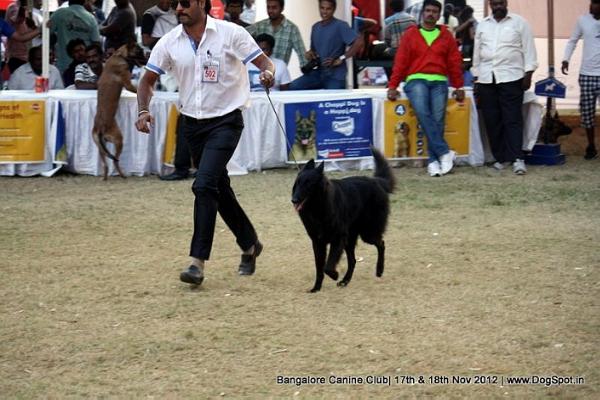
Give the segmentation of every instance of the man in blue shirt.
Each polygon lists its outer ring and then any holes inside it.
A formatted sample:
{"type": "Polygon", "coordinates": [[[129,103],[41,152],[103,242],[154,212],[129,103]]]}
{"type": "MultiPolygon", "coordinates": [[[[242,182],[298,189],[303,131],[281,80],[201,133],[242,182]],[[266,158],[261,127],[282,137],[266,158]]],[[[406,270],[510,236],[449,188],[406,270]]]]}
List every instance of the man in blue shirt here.
{"type": "Polygon", "coordinates": [[[326,89],[346,89],[346,78],[347,72],[346,59],[354,56],[360,47],[361,40],[347,23],[338,19],[333,16],[336,6],[336,0],[319,0],[319,9],[322,20],[314,24],[311,31],[311,43],[310,50],[306,52],[306,57],[309,62],[302,67],[304,75],[290,83],[289,90],[326,89]]]}

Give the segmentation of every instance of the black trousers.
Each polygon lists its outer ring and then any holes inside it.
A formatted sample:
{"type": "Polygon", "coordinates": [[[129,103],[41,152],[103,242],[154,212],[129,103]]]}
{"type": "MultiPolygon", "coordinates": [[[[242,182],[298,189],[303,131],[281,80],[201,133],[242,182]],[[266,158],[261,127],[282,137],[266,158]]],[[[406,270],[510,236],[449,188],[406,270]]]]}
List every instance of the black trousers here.
{"type": "Polygon", "coordinates": [[[187,175],[191,166],[191,157],[189,148],[184,134],[182,133],[181,128],[182,128],[184,115],[180,114],[177,124],[176,148],[175,150],[174,163],[175,171],[183,175],[187,175]]]}
{"type": "Polygon", "coordinates": [[[186,139],[197,172],[192,187],[195,196],[194,209],[194,231],[191,243],[190,256],[205,260],[209,259],[213,241],[217,211],[236,238],[238,244],[242,250],[247,250],[257,242],[257,236],[253,226],[238,202],[232,189],[226,166],[233,154],[239,141],[244,125],[240,109],[223,116],[209,119],[198,120],[186,116],[182,117],[180,131],[186,139]]]}
{"type": "Polygon", "coordinates": [[[477,94],[480,108],[482,112],[492,154],[497,162],[514,162],[517,158],[522,159],[523,127],[522,107],[524,92],[522,88],[522,79],[505,83],[477,84],[477,94]]]}

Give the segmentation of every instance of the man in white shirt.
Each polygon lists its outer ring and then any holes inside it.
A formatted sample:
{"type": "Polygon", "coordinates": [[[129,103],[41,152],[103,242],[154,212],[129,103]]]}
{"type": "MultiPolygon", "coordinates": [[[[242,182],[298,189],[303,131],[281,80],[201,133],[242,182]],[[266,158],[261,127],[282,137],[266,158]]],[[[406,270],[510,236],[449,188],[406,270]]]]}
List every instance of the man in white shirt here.
{"type": "Polygon", "coordinates": [[[459,26],[459,20],[454,16],[455,6],[451,3],[446,3],[444,7],[443,20],[443,24],[447,26],[451,33],[456,36],[455,32],[457,27],[459,26]]]}
{"type": "Polygon", "coordinates": [[[240,16],[241,19],[245,22],[249,24],[251,24],[255,23],[256,15],[256,13],[255,0],[245,0],[244,3],[244,7],[243,11],[240,16]]]}
{"type": "MultiPolygon", "coordinates": [[[[275,42],[274,37],[264,33],[259,35],[255,38],[257,43],[265,55],[271,59],[275,67],[274,86],[270,89],[276,91],[283,90],[287,90],[291,81],[290,75],[285,62],[280,59],[271,57],[275,42]]],[[[260,82],[259,76],[261,71],[253,64],[249,63],[247,66],[251,91],[264,91],[263,85],[260,82]]]]}
{"type": "Polygon", "coordinates": [[[250,95],[247,70],[244,65],[251,61],[261,70],[260,79],[264,86],[271,88],[275,72],[273,64],[258,46],[250,34],[241,26],[212,18],[209,14],[211,7],[210,0],[179,0],[176,10],[180,24],[161,38],[153,49],[138,88],[138,117],[136,128],[142,132],[149,133],[154,120],[149,107],[154,85],[160,74],[171,72],[179,82],[179,96],[181,117],[179,131],[186,139],[197,172],[192,188],[195,196],[194,209],[194,230],[190,248],[191,265],[179,275],[182,282],[198,285],[204,280],[204,264],[209,258],[213,241],[217,211],[233,233],[239,246],[243,251],[238,271],[241,276],[254,274],[256,260],[263,248],[251,223],[238,202],[231,187],[226,166],[236,148],[244,126],[242,111],[247,105],[250,95]]]}
{"type": "Polygon", "coordinates": [[[569,68],[569,61],[574,51],[579,39],[583,37],[583,54],[579,77],[580,93],[580,104],[581,124],[586,130],[588,145],[585,152],[584,159],[589,160],[597,158],[598,154],[595,144],[595,114],[596,104],[600,96],[600,0],[591,0],[590,9],[590,13],[579,17],[575,28],[568,42],[563,59],[561,71],[566,75],[569,68]]]}
{"type": "MultiPolygon", "coordinates": [[[[13,90],[34,90],[35,78],[42,75],[42,47],[40,46],[30,48],[28,55],[28,60],[29,62],[17,68],[11,75],[8,85],[8,89],[13,90]]],[[[63,89],[64,87],[60,72],[52,63],[49,67],[48,85],[49,89],[63,89]]]]}
{"type": "Polygon", "coordinates": [[[151,49],[161,37],[175,27],[178,23],[174,8],[177,6],[170,1],[172,0],[158,0],[156,5],[146,10],[143,15],[141,29],[143,45],[151,49]]]}
{"type": "Polygon", "coordinates": [[[475,37],[472,72],[476,86],[476,90],[492,153],[496,161],[494,168],[503,169],[508,163],[512,163],[514,173],[521,175],[526,173],[522,149],[523,128],[522,105],[524,92],[530,88],[532,75],[538,65],[533,35],[527,21],[520,16],[512,13],[508,13],[507,0],[488,0],[493,15],[487,17],[478,25],[475,37]]]}
{"type": "MultiPolygon", "coordinates": [[[[42,6],[42,0],[33,0],[32,5],[31,16],[36,26],[41,29],[43,21],[43,15],[41,10],[42,6]]],[[[42,40],[41,36],[33,38],[31,43],[32,47],[34,47],[42,45],[42,40]]]]}

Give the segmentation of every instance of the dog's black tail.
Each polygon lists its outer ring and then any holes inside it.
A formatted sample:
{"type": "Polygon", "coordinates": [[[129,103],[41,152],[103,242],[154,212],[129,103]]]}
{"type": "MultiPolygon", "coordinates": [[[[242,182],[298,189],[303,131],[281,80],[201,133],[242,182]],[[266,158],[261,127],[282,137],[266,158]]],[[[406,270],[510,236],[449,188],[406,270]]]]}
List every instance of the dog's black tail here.
{"type": "Polygon", "coordinates": [[[375,164],[375,168],[374,177],[380,179],[377,179],[386,192],[391,193],[393,192],[395,185],[395,179],[392,170],[387,161],[381,152],[375,148],[376,147],[371,146],[375,164]]]}
{"type": "Polygon", "coordinates": [[[115,155],[111,154],[106,145],[106,141],[102,133],[99,133],[98,136],[100,145],[104,151],[110,159],[116,162],[119,162],[115,155]]]}

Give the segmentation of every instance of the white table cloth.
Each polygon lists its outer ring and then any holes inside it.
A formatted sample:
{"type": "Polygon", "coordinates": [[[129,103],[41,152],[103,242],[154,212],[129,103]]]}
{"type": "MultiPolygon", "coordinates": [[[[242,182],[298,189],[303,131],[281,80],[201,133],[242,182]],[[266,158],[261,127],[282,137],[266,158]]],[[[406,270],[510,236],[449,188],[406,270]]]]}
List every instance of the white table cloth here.
{"type": "MultiPolygon", "coordinates": [[[[46,99],[46,162],[34,164],[0,164],[0,175],[12,175],[29,176],[39,174],[51,175],[56,167],[53,163],[54,147],[59,103],[62,107],[65,125],[65,136],[68,158],[66,168],[71,172],[101,176],[101,166],[98,151],[92,139],[91,133],[96,112],[97,91],[75,90],[54,90],[44,94],[39,94],[28,91],[0,91],[0,101],[46,99]]],[[[155,118],[155,124],[149,136],[136,131],[134,124],[137,114],[136,94],[124,91],[121,98],[117,114],[117,121],[124,135],[124,146],[121,158],[121,167],[127,175],[161,174],[165,167],[162,163],[169,111],[178,100],[177,93],[155,92],[150,108],[155,118]]],[[[251,106],[243,112],[245,126],[239,145],[228,166],[231,174],[242,174],[248,171],[285,166],[287,158],[286,138],[279,125],[265,93],[253,92],[251,96],[251,106]]],[[[285,128],[284,113],[285,104],[290,103],[371,97],[373,105],[373,142],[376,147],[383,148],[384,117],[383,106],[386,95],[385,89],[360,89],[356,90],[319,90],[315,91],[271,92],[271,98],[281,122],[285,128]]],[[[524,147],[530,149],[535,142],[541,123],[542,107],[530,92],[526,97],[524,108],[526,128],[524,147]]],[[[481,138],[477,114],[474,105],[471,113],[470,152],[464,161],[473,166],[482,165],[486,158],[481,138]]],[[[328,162],[328,169],[359,169],[372,168],[372,159],[336,161],[328,162]]],[[[112,163],[108,162],[112,173],[112,163]]]]}

